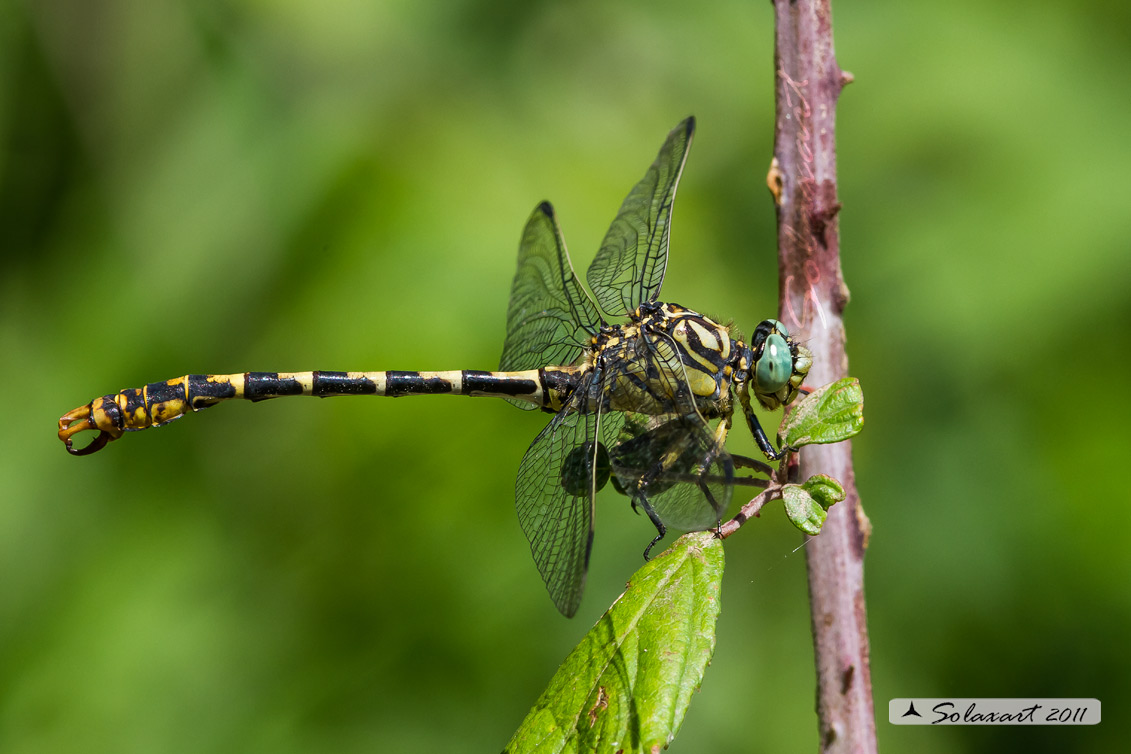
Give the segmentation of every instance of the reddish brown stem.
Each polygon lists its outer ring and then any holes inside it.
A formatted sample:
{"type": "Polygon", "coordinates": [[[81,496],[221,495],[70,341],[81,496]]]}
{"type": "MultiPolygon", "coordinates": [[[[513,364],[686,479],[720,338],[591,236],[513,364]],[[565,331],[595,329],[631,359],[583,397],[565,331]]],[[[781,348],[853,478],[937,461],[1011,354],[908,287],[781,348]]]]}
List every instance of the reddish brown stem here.
{"type": "MultiPolygon", "coordinates": [[[[768,181],[777,205],[780,278],[780,320],[814,353],[814,363],[806,382],[818,387],[848,374],[842,313],[849,297],[840,268],[835,143],[835,109],[839,93],[852,77],[839,69],[834,55],[830,0],[774,0],[776,25],[775,73],[777,106],[774,159],[768,181]]],[[[831,508],[821,534],[808,542],[806,549],[818,688],[817,702],[820,730],[820,751],[829,754],[869,754],[876,751],[863,580],[863,558],[870,530],[855,488],[850,443],[807,446],[800,454],[800,479],[821,472],[842,481],[848,498],[831,508]]]]}
{"type": "Polygon", "coordinates": [[[767,483],[770,487],[745,504],[733,518],[720,525],[717,531],[717,536],[721,539],[727,538],[752,518],[759,516],[762,508],[768,503],[781,497],[781,486],[775,481],[767,483]]]}

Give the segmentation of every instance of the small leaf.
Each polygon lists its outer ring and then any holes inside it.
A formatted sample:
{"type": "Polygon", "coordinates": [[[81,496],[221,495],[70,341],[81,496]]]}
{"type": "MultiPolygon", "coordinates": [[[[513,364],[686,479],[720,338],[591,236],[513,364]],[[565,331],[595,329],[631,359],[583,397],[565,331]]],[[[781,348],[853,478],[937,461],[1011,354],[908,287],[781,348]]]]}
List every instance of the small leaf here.
{"type": "Polygon", "coordinates": [[[506,753],[603,751],[654,752],[666,747],[678,731],[694,691],[698,688],[715,645],[715,626],[720,609],[719,596],[724,561],[722,544],[708,531],[682,536],[674,545],[635,573],[626,590],[564,661],[505,749],[506,753]]]}
{"type": "Polygon", "coordinates": [[[834,504],[843,501],[846,497],[843,487],[837,480],[821,473],[810,477],[800,486],[807,491],[816,503],[826,510],[834,504]]]}
{"type": "Polygon", "coordinates": [[[845,496],[843,488],[838,481],[825,475],[818,474],[810,477],[801,484],[787,484],[782,487],[782,495],[787,516],[794,525],[803,532],[812,536],[819,534],[827,516],[827,509],[832,505],[843,500],[845,496]]]}
{"type": "Polygon", "coordinates": [[[836,443],[858,434],[863,424],[863,396],[858,380],[854,378],[844,378],[817,389],[798,403],[784,419],[778,430],[778,444],[796,448],[811,444],[836,443]]]}
{"type": "Polygon", "coordinates": [[[812,536],[819,534],[827,515],[826,509],[816,502],[807,490],[800,485],[783,485],[782,493],[785,511],[791,523],[805,534],[812,536]]]}

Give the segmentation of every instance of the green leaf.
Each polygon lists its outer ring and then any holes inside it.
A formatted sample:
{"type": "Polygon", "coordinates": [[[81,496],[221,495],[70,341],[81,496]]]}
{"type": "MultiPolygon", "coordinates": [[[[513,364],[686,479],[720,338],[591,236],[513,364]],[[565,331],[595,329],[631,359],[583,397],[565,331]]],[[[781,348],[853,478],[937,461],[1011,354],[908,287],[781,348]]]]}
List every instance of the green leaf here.
{"type": "Polygon", "coordinates": [[[681,724],[693,693],[699,686],[715,645],[715,627],[720,608],[719,596],[724,562],[722,543],[708,531],[684,535],[667,550],[635,572],[624,593],[569,654],[506,748],[506,753],[533,752],[657,752],[670,743],[681,724]]]}
{"type": "Polygon", "coordinates": [[[810,477],[801,485],[825,511],[834,504],[843,501],[846,496],[843,488],[839,481],[823,474],[817,474],[810,477]]]}
{"type": "Polygon", "coordinates": [[[800,485],[790,484],[782,486],[782,494],[786,513],[791,522],[804,533],[813,536],[819,534],[827,515],[827,509],[832,505],[843,500],[846,494],[838,481],[825,475],[813,475],[800,485]]]}
{"type": "Polygon", "coordinates": [[[854,378],[844,378],[819,388],[796,404],[783,421],[778,430],[779,445],[786,445],[793,448],[799,448],[805,445],[833,443],[847,439],[859,433],[863,424],[863,396],[858,380],[854,378]]]}

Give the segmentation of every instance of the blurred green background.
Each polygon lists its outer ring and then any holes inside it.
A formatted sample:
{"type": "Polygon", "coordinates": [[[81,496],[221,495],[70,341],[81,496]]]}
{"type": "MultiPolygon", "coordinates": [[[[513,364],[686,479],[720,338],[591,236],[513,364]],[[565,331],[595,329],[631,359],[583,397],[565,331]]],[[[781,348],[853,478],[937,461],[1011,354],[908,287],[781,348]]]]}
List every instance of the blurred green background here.
{"type": "MultiPolygon", "coordinates": [[[[567,652],[637,568],[651,526],[614,496],[602,506],[586,598],[576,620],[562,620],[546,596],[513,513],[513,474],[544,419],[498,402],[449,399],[294,401],[226,406],[158,431],[130,435],[93,458],[70,458],[54,436],[56,417],[98,395],[194,371],[495,368],[521,224],[540,199],[553,200],[578,265],[586,266],[623,196],[645,170],[670,127],[692,112],[700,125],[680,192],[665,297],[750,328],[776,310],[774,212],[764,181],[773,143],[772,7],[766,2],[232,2],[11,0],[0,15],[0,383],[5,419],[0,450],[0,752],[499,751],[567,652]]],[[[837,58],[856,78],[838,107],[841,218],[851,370],[865,385],[867,427],[854,446],[860,492],[875,529],[867,561],[867,591],[879,740],[884,751],[1116,751],[1130,700],[1131,556],[1126,469],[1131,324],[1129,11],[1127,4],[908,3],[836,3],[837,58]],[[1107,720],[1092,728],[894,728],[885,721],[888,698],[910,695],[1100,697],[1107,720]]],[[[813,751],[817,738],[802,537],[774,510],[730,540],[717,653],[672,752],[813,751]]],[[[734,449],[753,452],[745,431],[734,432],[734,449]]]]}

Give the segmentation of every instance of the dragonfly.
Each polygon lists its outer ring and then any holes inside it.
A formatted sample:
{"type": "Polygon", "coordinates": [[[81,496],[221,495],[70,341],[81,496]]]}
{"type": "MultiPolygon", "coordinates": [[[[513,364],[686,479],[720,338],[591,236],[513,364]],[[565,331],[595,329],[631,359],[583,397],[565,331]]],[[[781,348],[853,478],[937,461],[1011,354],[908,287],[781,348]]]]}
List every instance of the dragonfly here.
{"type": "Polygon", "coordinates": [[[525,452],[517,474],[515,494],[517,516],[550,597],[561,613],[572,618],[580,605],[593,544],[596,495],[608,485],[630,499],[633,509],[646,514],[657,531],[644,555],[673,528],[690,532],[719,526],[735,486],[760,481],[736,472],[736,467],[768,472],[766,463],[728,453],[725,444],[736,409],[740,409],[761,452],[773,462],[787,450],[774,448],[753,410],[752,400],[770,412],[795,400],[812,362],[812,355],[774,318],[759,323],[747,345],[733,328],[690,309],[658,300],[667,265],[673,202],[694,133],[695,119],[690,116],[669,133],[654,162],[624,200],[586,274],[587,290],[576,274],[551,203],[539,203],[524,226],[507,312],[503,351],[498,371],[256,372],[224,375],[192,374],[102,396],[61,416],[57,434],[74,456],[92,454],[127,432],[159,426],[229,399],[258,401],[286,396],[401,396],[445,394],[502,398],[523,409],[538,409],[554,415],[525,452]],[[86,430],[98,433],[86,447],[75,447],[72,437],[86,430]]]}

